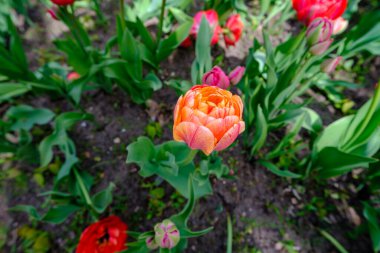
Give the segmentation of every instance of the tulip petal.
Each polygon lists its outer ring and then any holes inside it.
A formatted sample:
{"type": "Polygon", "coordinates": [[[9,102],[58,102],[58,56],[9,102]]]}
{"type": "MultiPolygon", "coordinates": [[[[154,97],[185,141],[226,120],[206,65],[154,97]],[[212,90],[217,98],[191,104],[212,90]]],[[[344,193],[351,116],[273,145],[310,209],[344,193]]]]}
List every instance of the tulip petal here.
{"type": "Polygon", "coordinates": [[[222,119],[223,118],[216,119],[208,123],[206,126],[213,134],[216,139],[219,140],[223,137],[226,132],[236,124],[239,123],[239,117],[235,116],[227,116],[226,118],[222,119]]]}
{"type": "Polygon", "coordinates": [[[174,140],[178,141],[182,141],[186,143],[192,149],[198,149],[203,151],[207,156],[213,151],[215,144],[215,139],[211,131],[207,127],[197,125],[191,122],[182,122],[174,128],[173,132],[173,136],[174,140]]]}
{"type": "Polygon", "coordinates": [[[240,123],[234,125],[232,128],[228,130],[220,140],[215,147],[215,150],[219,151],[224,149],[231,145],[240,133],[242,133],[245,129],[245,123],[242,121],[238,122],[240,123]]]}

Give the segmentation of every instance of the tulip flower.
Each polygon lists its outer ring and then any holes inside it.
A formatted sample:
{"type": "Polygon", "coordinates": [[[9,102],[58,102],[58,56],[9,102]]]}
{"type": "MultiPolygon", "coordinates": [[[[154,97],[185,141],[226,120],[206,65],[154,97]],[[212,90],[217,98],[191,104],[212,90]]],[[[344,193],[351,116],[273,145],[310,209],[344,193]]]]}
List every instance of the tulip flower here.
{"type": "Polygon", "coordinates": [[[338,18],[343,14],[347,7],[348,0],[292,0],[293,7],[297,13],[298,20],[303,22],[308,25],[317,18],[323,17],[328,18],[332,20],[336,20],[338,18]]]}
{"type": "Polygon", "coordinates": [[[219,151],[224,149],[231,145],[234,141],[245,129],[245,124],[242,119],[243,109],[243,104],[241,98],[224,89],[215,86],[197,85],[192,88],[183,96],[178,99],[174,112],[174,119],[173,134],[174,140],[184,142],[192,149],[197,149],[201,150],[208,156],[214,150],[219,151]]]}
{"type": "Polygon", "coordinates": [[[51,2],[57,5],[62,6],[70,5],[74,3],[76,1],[74,0],[51,0],[51,2]]]}
{"type": "Polygon", "coordinates": [[[334,34],[339,34],[346,30],[346,29],[348,26],[348,21],[341,17],[339,17],[339,18],[333,21],[333,34],[336,35],[334,34]]]}
{"type": "Polygon", "coordinates": [[[79,79],[80,77],[80,75],[76,72],[70,72],[67,76],[67,80],[69,81],[73,81],[79,79]]]}
{"type": "Polygon", "coordinates": [[[242,20],[241,19],[239,14],[236,14],[229,17],[226,23],[225,29],[224,40],[227,46],[231,45],[234,46],[241,36],[244,28],[244,24],[242,20]]]}
{"type": "Polygon", "coordinates": [[[338,57],[326,60],[321,64],[321,70],[325,73],[329,74],[335,71],[336,67],[339,65],[343,58],[340,56],[338,57]]]}
{"type": "Polygon", "coordinates": [[[216,86],[223,89],[227,89],[230,85],[230,82],[228,77],[224,72],[224,71],[217,66],[216,65],[213,69],[205,74],[202,79],[202,83],[211,86],[216,86]]]}
{"type": "Polygon", "coordinates": [[[329,19],[325,18],[317,18],[309,25],[306,33],[306,37],[309,45],[311,46],[310,51],[311,53],[315,55],[319,55],[325,52],[329,47],[333,41],[333,39],[331,39],[333,29],[333,25],[331,21],[329,19]]]}
{"type": "Polygon", "coordinates": [[[98,222],[92,224],[84,230],[82,234],[77,248],[76,253],[104,252],[111,253],[115,253],[119,251],[124,250],[127,248],[125,245],[127,237],[127,225],[120,220],[117,216],[110,216],[110,217],[103,219],[98,222]]]}
{"type": "Polygon", "coordinates": [[[174,248],[178,243],[180,239],[180,233],[175,224],[171,221],[167,219],[160,223],[154,226],[155,236],[155,241],[157,245],[161,248],[165,248],[170,249],[174,248]]]}
{"type": "Polygon", "coordinates": [[[228,75],[231,84],[234,85],[238,84],[243,76],[244,76],[245,71],[245,67],[239,66],[230,72],[229,77],[228,75]]]}
{"type": "Polygon", "coordinates": [[[211,45],[215,45],[218,41],[219,39],[219,35],[221,31],[221,27],[219,25],[219,20],[217,12],[214,10],[209,10],[205,11],[201,11],[197,13],[194,17],[193,25],[192,26],[190,32],[190,36],[194,38],[196,38],[199,30],[203,15],[205,17],[209,23],[212,33],[211,45]]]}

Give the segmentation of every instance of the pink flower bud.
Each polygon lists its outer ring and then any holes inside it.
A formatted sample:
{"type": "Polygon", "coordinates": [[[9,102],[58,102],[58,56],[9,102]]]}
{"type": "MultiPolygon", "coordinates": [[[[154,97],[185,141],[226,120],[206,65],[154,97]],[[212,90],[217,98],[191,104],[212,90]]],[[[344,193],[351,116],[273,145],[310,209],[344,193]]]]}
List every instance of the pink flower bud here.
{"type": "Polygon", "coordinates": [[[232,85],[235,85],[239,83],[241,79],[244,75],[245,71],[245,67],[239,66],[230,72],[229,76],[228,76],[230,81],[232,85]]]}
{"type": "Polygon", "coordinates": [[[146,240],[146,245],[148,249],[153,250],[157,249],[158,248],[158,244],[156,242],[154,237],[153,236],[149,236],[146,240]]]}
{"type": "Polygon", "coordinates": [[[333,41],[333,39],[329,39],[329,40],[324,41],[320,43],[314,45],[310,48],[310,52],[314,55],[320,55],[326,52],[327,50],[330,46],[333,41]]]}
{"type": "Polygon", "coordinates": [[[180,240],[180,233],[179,231],[173,222],[167,219],[160,223],[154,226],[155,236],[155,242],[160,246],[158,247],[171,249],[173,248],[177,245],[180,240]]]}
{"type": "Polygon", "coordinates": [[[211,86],[216,86],[223,89],[227,89],[230,85],[230,82],[228,77],[224,72],[222,69],[217,66],[216,65],[213,69],[205,74],[204,75],[202,79],[202,83],[211,86]]]}
{"type": "Polygon", "coordinates": [[[80,77],[80,75],[76,72],[70,72],[67,76],[67,80],[69,81],[73,81],[79,79],[80,77]]]}
{"type": "Polygon", "coordinates": [[[326,73],[329,74],[335,71],[336,68],[340,63],[342,59],[342,57],[340,56],[338,57],[326,60],[321,64],[321,70],[326,73]]]}
{"type": "Polygon", "coordinates": [[[312,46],[316,44],[321,43],[330,39],[333,31],[333,24],[330,19],[324,18],[317,18],[309,25],[306,33],[306,37],[308,42],[310,46],[312,46]]]}
{"type": "Polygon", "coordinates": [[[339,18],[333,21],[333,34],[336,35],[334,34],[339,34],[346,30],[346,29],[348,26],[348,21],[341,17],[339,17],[339,18]]]}

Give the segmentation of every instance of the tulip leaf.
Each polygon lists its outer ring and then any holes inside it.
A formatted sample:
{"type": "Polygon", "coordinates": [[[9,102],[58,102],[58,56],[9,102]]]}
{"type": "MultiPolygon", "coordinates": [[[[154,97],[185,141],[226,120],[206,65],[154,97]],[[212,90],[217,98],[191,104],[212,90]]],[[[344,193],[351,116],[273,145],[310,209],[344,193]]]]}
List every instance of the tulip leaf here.
{"type": "Polygon", "coordinates": [[[380,249],[380,233],[379,216],[375,208],[370,205],[369,203],[365,202],[364,201],[364,206],[363,215],[366,219],[368,223],[369,231],[371,238],[374,252],[378,252],[380,249]]]}
{"type": "Polygon", "coordinates": [[[286,170],[281,170],[275,165],[274,164],[267,161],[261,160],[259,160],[259,163],[268,169],[272,173],[282,177],[295,178],[301,178],[302,176],[302,175],[294,173],[290,171],[286,170]]]}
{"type": "Polygon", "coordinates": [[[268,131],[268,127],[266,118],[260,105],[259,105],[257,110],[256,121],[256,131],[254,136],[252,140],[251,141],[252,144],[251,153],[252,154],[256,153],[264,144],[266,140],[268,131]]]}
{"type": "Polygon", "coordinates": [[[362,167],[368,167],[369,163],[372,163],[378,161],[377,159],[346,153],[334,147],[326,147],[321,150],[318,154],[317,166],[321,167],[317,170],[319,178],[329,178],[341,175],[346,173],[355,168],[362,167]]]}
{"type": "Polygon", "coordinates": [[[63,222],[72,214],[80,209],[80,207],[79,206],[71,205],[60,205],[49,209],[47,213],[42,217],[41,221],[43,221],[55,224],[59,224],[63,222]]]}
{"type": "Polygon", "coordinates": [[[112,202],[113,196],[112,198],[112,193],[115,188],[116,187],[114,183],[111,182],[107,188],[95,194],[92,198],[93,207],[99,214],[103,213],[106,209],[112,202]]]}
{"type": "MultiPolygon", "coordinates": [[[[190,155],[190,159],[194,155],[191,149],[188,148],[186,144],[174,141],[169,141],[159,145],[155,146],[149,138],[145,137],[139,137],[136,142],[131,143],[127,148],[128,151],[127,164],[132,163],[138,164],[140,168],[139,174],[144,177],[149,177],[155,175],[161,177],[176,189],[181,194],[187,198],[189,197],[187,182],[189,176],[195,174],[195,167],[192,161],[184,163],[190,155]]],[[[212,190],[211,185],[208,179],[204,182],[199,182],[193,179],[196,186],[196,193],[195,191],[196,199],[206,195],[211,194],[212,190]]]]}
{"type": "Polygon", "coordinates": [[[32,107],[27,105],[17,105],[19,106],[14,106],[9,109],[6,113],[6,115],[9,119],[13,121],[11,128],[11,130],[15,131],[24,130],[29,130],[36,124],[42,125],[48,123],[53,118],[55,114],[51,111],[47,109],[41,108],[42,109],[32,107]]]}

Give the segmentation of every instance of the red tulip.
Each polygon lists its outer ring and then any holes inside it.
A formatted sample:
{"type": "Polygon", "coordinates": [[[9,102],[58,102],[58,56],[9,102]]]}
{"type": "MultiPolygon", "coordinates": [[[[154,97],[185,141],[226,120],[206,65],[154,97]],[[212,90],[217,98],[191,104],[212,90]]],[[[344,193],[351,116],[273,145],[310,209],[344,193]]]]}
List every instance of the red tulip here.
{"type": "Polygon", "coordinates": [[[51,2],[57,5],[64,6],[73,4],[75,1],[76,0],[51,0],[51,2]]]}
{"type": "Polygon", "coordinates": [[[344,12],[347,7],[347,0],[292,0],[294,10],[296,10],[298,19],[303,22],[307,25],[315,19],[319,17],[325,17],[334,20],[340,17],[344,12]]]}
{"type": "Polygon", "coordinates": [[[182,47],[187,48],[192,46],[192,44],[193,44],[190,36],[189,36],[179,45],[182,47]]]}
{"type": "Polygon", "coordinates": [[[84,230],[82,234],[77,248],[75,253],[115,253],[119,251],[123,250],[127,248],[125,245],[127,237],[127,225],[120,220],[117,216],[110,216],[110,217],[103,219],[98,222],[92,224],[84,230]]]}
{"type": "Polygon", "coordinates": [[[235,45],[237,41],[239,41],[240,38],[242,34],[244,28],[244,24],[241,19],[239,14],[237,14],[230,16],[227,21],[225,28],[227,31],[224,35],[224,40],[227,46],[228,45],[235,45]]]}
{"type": "Polygon", "coordinates": [[[205,17],[209,23],[211,30],[213,34],[211,41],[211,45],[215,45],[218,41],[220,32],[221,32],[221,28],[219,25],[219,20],[217,12],[214,10],[209,10],[205,11],[201,11],[197,13],[194,17],[194,20],[193,25],[190,31],[190,35],[196,38],[199,30],[203,15],[205,17]]]}

